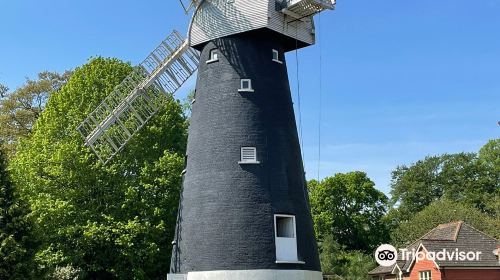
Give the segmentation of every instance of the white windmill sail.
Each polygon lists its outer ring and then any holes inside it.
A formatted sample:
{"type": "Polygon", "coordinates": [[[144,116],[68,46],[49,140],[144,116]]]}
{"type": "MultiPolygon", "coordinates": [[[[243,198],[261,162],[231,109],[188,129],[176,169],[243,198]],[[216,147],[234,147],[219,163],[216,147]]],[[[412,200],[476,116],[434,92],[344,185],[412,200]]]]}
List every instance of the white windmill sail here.
{"type": "Polygon", "coordinates": [[[108,163],[146,123],[157,111],[159,99],[165,93],[174,94],[182,85],[198,68],[199,60],[199,53],[190,47],[188,40],[184,39],[177,31],[173,31],[139,66],[135,67],[131,74],[125,78],[79,126],[78,130],[84,138],[85,145],[90,147],[104,164],[108,163]]]}
{"type": "Polygon", "coordinates": [[[196,7],[199,3],[203,1],[204,0],[179,0],[180,3],[184,10],[186,14],[189,13],[192,8],[196,7]]]}

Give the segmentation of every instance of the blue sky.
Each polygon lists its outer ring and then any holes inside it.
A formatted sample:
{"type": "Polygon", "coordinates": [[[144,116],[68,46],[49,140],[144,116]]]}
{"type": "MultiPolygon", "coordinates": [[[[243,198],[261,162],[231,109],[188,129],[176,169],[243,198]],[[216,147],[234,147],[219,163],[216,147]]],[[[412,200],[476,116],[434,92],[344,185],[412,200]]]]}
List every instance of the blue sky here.
{"type": "MultiPolygon", "coordinates": [[[[316,18],[320,44],[299,51],[299,66],[303,144],[307,177],[311,179],[318,177],[318,128],[321,122],[321,149],[320,177],[356,170],[364,170],[380,190],[389,193],[390,172],[398,165],[410,164],[429,155],[467,151],[477,151],[487,140],[500,137],[500,127],[496,124],[500,119],[500,1],[430,0],[411,1],[391,0],[377,1],[355,0],[339,0],[336,11],[322,13],[320,21],[316,18]],[[322,85],[322,115],[319,119],[320,81],[322,85]],[[320,80],[320,66],[323,74],[320,80]]],[[[22,84],[26,76],[33,78],[42,70],[63,71],[83,64],[92,56],[116,57],[137,65],[173,28],[185,33],[189,19],[183,12],[177,1],[166,0],[120,1],[5,0],[0,2],[0,82],[14,89],[22,84]]],[[[295,60],[295,52],[287,55],[290,80],[296,107],[298,106],[295,60]]],[[[180,99],[195,85],[192,78],[179,93],[180,99]]]]}

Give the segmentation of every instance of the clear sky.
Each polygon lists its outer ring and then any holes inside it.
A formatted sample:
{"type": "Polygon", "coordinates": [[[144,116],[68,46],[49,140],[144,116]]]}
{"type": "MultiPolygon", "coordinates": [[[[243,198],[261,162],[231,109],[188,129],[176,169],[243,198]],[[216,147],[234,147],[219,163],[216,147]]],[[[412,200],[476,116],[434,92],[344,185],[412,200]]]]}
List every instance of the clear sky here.
{"type": "MultiPolygon", "coordinates": [[[[318,127],[321,122],[321,161],[319,174],[321,178],[340,172],[364,170],[381,191],[388,193],[391,171],[399,164],[410,164],[429,155],[467,151],[476,151],[489,139],[500,138],[500,126],[496,125],[500,118],[500,0],[429,0],[411,1],[393,0],[371,1],[363,0],[338,0],[337,11],[322,13],[320,21],[316,18],[320,44],[298,51],[302,129],[307,178],[312,179],[318,177],[318,127]],[[322,82],[322,117],[319,121],[320,82],[322,82]]],[[[137,65],[173,28],[186,33],[188,20],[177,1],[168,0],[118,1],[19,0],[13,1],[1,0],[0,5],[0,82],[14,89],[22,84],[26,77],[36,78],[36,73],[44,70],[61,71],[82,65],[92,56],[116,57],[137,65]]],[[[287,55],[290,80],[298,113],[295,52],[287,55]]],[[[189,89],[195,88],[193,78],[178,92],[181,99],[189,89]]]]}

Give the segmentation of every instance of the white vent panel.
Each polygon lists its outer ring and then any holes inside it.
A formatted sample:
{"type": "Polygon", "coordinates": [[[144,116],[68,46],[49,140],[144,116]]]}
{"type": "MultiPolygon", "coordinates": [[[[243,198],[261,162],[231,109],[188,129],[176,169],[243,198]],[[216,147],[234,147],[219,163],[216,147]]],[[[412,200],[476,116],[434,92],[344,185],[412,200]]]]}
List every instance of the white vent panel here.
{"type": "Polygon", "coordinates": [[[254,147],[242,147],[241,150],[241,159],[239,163],[241,164],[244,163],[259,163],[257,160],[257,149],[254,147]]]}

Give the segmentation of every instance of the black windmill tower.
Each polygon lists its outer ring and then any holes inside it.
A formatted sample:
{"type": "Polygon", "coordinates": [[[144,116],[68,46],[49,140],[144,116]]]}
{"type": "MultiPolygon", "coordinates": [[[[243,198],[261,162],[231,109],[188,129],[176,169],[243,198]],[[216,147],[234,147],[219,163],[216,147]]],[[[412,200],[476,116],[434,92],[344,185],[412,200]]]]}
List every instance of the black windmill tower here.
{"type": "Polygon", "coordinates": [[[209,280],[321,280],[322,277],[309,207],[303,167],[285,59],[286,52],[313,45],[315,41],[314,15],[325,10],[334,9],[335,2],[331,0],[193,0],[188,3],[181,2],[187,13],[193,14],[186,40],[176,30],[164,40],[78,127],[86,142],[105,164],[121,151],[128,141],[157,111],[157,101],[164,92],[173,94],[198,68],[198,77],[190,122],[186,163],[175,239],[173,243],[171,271],[167,279],[209,280]]]}

